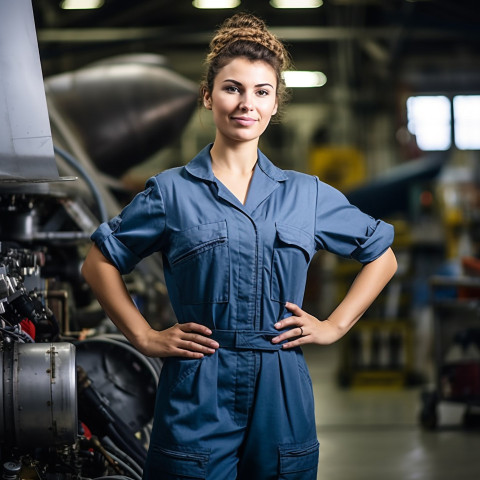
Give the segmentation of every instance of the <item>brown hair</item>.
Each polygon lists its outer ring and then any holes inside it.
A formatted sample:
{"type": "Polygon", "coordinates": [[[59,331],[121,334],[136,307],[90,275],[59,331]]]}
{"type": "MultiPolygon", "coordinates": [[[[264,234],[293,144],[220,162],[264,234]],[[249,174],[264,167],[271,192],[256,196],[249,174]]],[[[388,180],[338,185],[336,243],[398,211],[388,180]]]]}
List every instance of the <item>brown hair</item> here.
{"type": "Polygon", "coordinates": [[[269,31],[264,21],[251,14],[243,13],[238,13],[225,20],[216,32],[210,43],[210,50],[206,58],[206,73],[201,85],[201,93],[212,92],[214,80],[219,71],[234,58],[244,57],[251,61],[261,60],[266,62],[274,69],[277,79],[277,88],[276,92],[279,108],[287,98],[285,84],[281,73],[290,66],[290,58],[288,53],[281,41],[269,31]]]}

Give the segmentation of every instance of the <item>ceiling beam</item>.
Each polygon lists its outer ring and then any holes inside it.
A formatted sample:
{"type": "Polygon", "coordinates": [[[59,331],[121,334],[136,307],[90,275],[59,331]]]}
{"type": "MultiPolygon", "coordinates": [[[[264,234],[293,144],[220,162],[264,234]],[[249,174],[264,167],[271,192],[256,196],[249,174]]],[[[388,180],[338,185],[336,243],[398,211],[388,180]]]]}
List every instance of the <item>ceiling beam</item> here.
{"type": "MultiPolygon", "coordinates": [[[[64,28],[60,29],[48,28],[37,30],[38,42],[43,43],[59,42],[80,43],[119,42],[137,40],[154,40],[162,44],[195,45],[199,44],[204,45],[208,44],[212,35],[211,31],[193,33],[181,32],[170,27],[141,27],[137,28],[64,28]]],[[[284,41],[293,42],[310,42],[333,41],[390,39],[398,34],[402,27],[363,28],[339,27],[316,27],[300,26],[298,27],[272,27],[271,31],[284,41]]],[[[480,30],[474,34],[465,30],[436,28],[412,28],[408,30],[408,39],[419,40],[444,40],[455,38],[460,40],[475,37],[480,40],[480,30]]]]}

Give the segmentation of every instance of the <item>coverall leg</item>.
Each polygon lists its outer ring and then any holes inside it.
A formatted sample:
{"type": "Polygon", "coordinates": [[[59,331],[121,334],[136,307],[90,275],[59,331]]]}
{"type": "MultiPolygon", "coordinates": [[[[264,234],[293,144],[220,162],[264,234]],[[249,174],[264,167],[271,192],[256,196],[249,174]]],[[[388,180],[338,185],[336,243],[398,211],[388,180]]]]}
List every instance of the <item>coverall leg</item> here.
{"type": "Polygon", "coordinates": [[[198,360],[169,359],[163,367],[157,406],[161,411],[156,416],[147,463],[144,472],[144,480],[162,479],[169,480],[189,479],[202,480],[315,480],[318,462],[318,442],[316,436],[312,387],[303,355],[299,349],[263,351],[254,345],[251,349],[220,348],[214,355],[198,360]]]}

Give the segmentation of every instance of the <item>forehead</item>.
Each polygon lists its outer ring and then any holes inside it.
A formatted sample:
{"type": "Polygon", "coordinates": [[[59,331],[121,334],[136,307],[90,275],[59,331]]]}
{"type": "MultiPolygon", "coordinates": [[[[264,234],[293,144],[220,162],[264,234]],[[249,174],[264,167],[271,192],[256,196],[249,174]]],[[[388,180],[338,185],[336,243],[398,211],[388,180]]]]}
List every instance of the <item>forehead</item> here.
{"type": "Polygon", "coordinates": [[[243,57],[233,59],[223,67],[219,71],[216,77],[216,81],[223,81],[227,79],[237,80],[243,84],[257,84],[268,83],[275,87],[276,85],[276,74],[274,68],[268,63],[262,60],[256,60],[252,61],[243,57]]]}

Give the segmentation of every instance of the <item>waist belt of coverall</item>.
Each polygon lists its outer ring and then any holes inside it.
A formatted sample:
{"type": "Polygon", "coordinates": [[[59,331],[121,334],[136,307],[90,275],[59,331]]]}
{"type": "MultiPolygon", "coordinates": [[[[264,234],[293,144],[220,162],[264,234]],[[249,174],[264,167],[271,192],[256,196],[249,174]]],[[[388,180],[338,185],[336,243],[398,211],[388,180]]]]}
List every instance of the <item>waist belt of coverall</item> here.
{"type": "Polygon", "coordinates": [[[221,348],[233,348],[243,350],[256,350],[273,351],[282,349],[282,343],[278,344],[272,344],[271,340],[280,334],[269,331],[239,330],[223,330],[215,329],[209,337],[210,338],[218,342],[221,348]]]}

